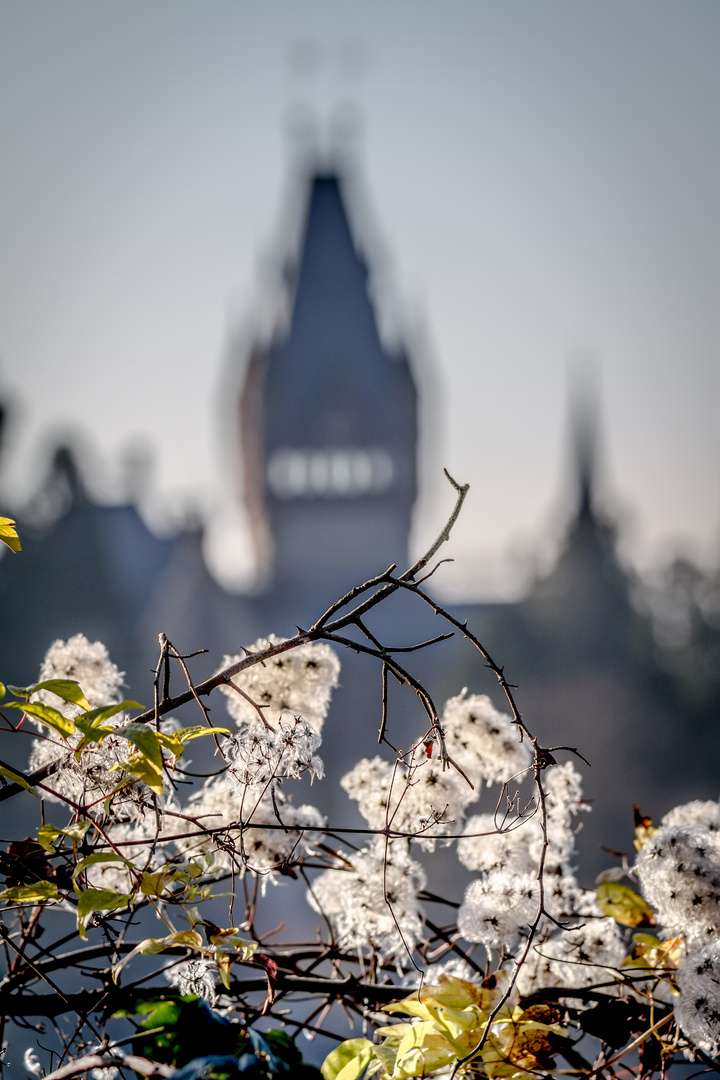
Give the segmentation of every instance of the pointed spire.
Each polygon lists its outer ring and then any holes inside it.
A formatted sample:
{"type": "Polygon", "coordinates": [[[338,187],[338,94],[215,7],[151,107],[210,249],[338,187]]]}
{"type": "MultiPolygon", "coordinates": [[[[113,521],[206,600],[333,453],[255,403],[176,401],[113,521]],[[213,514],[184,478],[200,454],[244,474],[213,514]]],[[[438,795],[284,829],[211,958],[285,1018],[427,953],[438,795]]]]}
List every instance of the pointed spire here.
{"type": "Polygon", "coordinates": [[[356,320],[358,300],[364,298],[364,314],[369,323],[373,323],[373,314],[367,293],[367,266],[354,241],[340,188],[338,176],[332,173],[318,173],[312,178],[303,240],[296,273],[291,335],[312,332],[316,346],[332,349],[338,338],[343,339],[343,309],[351,308],[356,320]]]}
{"type": "Polygon", "coordinates": [[[381,565],[405,562],[416,483],[417,393],[408,358],[400,347],[383,343],[368,285],[369,269],[344,201],[344,185],[336,172],[320,171],[310,177],[301,243],[287,280],[289,317],[279,322],[270,344],[257,344],[251,354],[241,400],[246,499],[260,558],[277,590],[289,599],[292,589],[310,594],[312,582],[322,581],[329,593],[343,590],[381,565]]]}
{"type": "Polygon", "coordinates": [[[571,425],[577,497],[576,517],[578,521],[595,518],[596,502],[598,429],[598,383],[596,358],[588,353],[572,357],[570,376],[570,395],[571,425]]]}

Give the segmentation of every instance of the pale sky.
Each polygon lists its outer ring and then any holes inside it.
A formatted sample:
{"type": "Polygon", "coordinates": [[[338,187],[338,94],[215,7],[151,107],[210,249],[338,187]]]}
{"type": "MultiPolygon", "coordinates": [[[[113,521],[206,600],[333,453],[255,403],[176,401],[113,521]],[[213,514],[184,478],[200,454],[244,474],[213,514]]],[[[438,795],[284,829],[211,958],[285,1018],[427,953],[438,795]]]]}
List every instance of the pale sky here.
{"type": "Polygon", "coordinates": [[[213,550],[225,565],[248,566],[241,530],[227,531],[234,466],[227,386],[227,341],[263,325],[277,286],[283,226],[298,210],[300,172],[288,120],[311,117],[322,146],[350,103],[362,119],[352,153],[357,164],[351,202],[368,229],[368,251],[395,327],[417,352],[425,394],[422,487],[414,538],[418,547],[435,532],[452,500],[440,477],[443,464],[471,487],[468,509],[456,532],[449,583],[489,595],[512,589],[515,556],[551,550],[567,509],[568,369],[575,353],[596,357],[601,413],[603,494],[620,521],[624,557],[646,568],[678,549],[710,563],[720,550],[720,314],[720,4],[713,0],[366,0],[361,4],[315,0],[0,0],[0,396],[15,409],[3,475],[7,499],[21,498],[39,481],[45,439],[65,429],[84,436],[97,485],[119,474],[120,457],[139,440],[153,445],[155,466],[150,492],[155,520],[193,508],[214,514],[213,550]]]}

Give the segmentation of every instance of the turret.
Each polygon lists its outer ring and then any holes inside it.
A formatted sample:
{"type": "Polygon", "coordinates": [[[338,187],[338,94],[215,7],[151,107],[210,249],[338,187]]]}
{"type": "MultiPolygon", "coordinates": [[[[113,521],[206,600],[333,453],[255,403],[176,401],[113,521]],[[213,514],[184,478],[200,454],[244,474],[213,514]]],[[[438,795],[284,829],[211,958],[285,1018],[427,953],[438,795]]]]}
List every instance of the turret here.
{"type": "Polygon", "coordinates": [[[339,179],[335,174],[317,174],[311,180],[300,253],[288,277],[290,319],[279,325],[269,346],[254,348],[241,398],[247,508],[269,572],[271,589],[304,608],[304,598],[314,597],[313,606],[393,563],[406,564],[412,510],[416,491],[417,395],[409,364],[403,350],[390,351],[382,343],[368,289],[368,268],[350,227],[339,179]]]}

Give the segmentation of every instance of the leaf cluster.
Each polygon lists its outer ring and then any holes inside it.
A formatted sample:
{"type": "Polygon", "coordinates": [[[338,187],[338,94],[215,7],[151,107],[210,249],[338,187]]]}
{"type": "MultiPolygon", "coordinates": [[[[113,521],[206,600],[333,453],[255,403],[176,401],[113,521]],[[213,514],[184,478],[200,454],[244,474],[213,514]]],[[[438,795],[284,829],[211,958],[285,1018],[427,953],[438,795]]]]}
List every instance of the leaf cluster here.
{"type": "Polygon", "coordinates": [[[231,1080],[241,1075],[248,1080],[274,1080],[278,1078],[305,1080],[320,1080],[320,1071],[302,1061],[302,1055],[286,1033],[278,1030],[270,1030],[262,1034],[230,1021],[210,1009],[206,1003],[191,996],[175,997],[167,996],[137,1002],[134,1016],[143,1018],[138,1023],[138,1037],[134,1040],[137,1051],[148,1060],[174,1066],[179,1070],[174,1076],[178,1080],[231,1080]]]}

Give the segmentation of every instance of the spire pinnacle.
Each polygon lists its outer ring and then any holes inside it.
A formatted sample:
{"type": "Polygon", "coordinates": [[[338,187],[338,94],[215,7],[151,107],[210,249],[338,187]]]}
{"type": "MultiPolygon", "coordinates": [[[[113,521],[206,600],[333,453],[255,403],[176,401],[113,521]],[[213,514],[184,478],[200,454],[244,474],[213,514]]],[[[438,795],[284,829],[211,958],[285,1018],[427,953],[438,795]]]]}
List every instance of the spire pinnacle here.
{"type": "Polygon", "coordinates": [[[585,353],[573,357],[571,361],[570,380],[570,416],[577,500],[576,516],[578,520],[595,517],[595,498],[597,475],[598,419],[598,369],[596,356],[585,353]]]}

